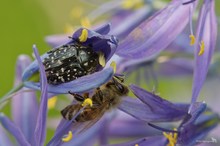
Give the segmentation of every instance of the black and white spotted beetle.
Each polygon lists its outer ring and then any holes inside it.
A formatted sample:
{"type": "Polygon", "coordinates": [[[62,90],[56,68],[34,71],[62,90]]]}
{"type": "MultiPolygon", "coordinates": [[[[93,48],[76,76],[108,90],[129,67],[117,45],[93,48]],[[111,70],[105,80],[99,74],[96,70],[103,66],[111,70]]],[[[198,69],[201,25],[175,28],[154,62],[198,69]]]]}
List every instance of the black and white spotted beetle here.
{"type": "Polygon", "coordinates": [[[78,78],[79,77],[90,74],[94,73],[101,65],[99,63],[99,54],[93,51],[93,50],[92,46],[84,46],[79,42],[75,41],[72,43],[70,43],[51,50],[48,52],[48,57],[43,60],[43,65],[44,63],[47,79],[49,84],[57,85],[63,83],[69,82],[78,78]]]}

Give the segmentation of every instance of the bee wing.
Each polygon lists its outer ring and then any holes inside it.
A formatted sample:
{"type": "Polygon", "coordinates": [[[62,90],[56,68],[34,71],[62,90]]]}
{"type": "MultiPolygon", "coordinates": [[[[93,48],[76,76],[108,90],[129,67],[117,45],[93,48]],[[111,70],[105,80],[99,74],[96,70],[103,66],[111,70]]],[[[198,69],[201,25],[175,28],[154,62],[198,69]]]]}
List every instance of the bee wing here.
{"type": "Polygon", "coordinates": [[[101,111],[99,111],[97,110],[98,113],[94,113],[96,114],[96,118],[92,120],[85,123],[85,124],[79,132],[79,134],[84,132],[90,128],[98,121],[99,121],[104,114],[105,112],[105,110],[101,109],[101,111]]]}
{"type": "Polygon", "coordinates": [[[92,120],[86,122],[80,123],[73,123],[73,125],[72,130],[75,131],[75,130],[78,132],[74,132],[76,136],[77,135],[80,134],[84,132],[90,128],[98,121],[99,121],[104,114],[105,113],[108,102],[104,103],[100,106],[96,108],[95,108],[91,114],[93,114],[95,118],[92,120]]]}

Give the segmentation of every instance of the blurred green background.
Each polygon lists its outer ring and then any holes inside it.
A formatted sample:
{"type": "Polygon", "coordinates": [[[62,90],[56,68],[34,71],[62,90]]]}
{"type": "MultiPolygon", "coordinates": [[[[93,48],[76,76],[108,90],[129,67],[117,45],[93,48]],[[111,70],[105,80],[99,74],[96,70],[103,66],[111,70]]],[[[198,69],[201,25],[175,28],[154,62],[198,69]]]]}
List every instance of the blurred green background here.
{"type": "Polygon", "coordinates": [[[1,71],[0,80],[0,94],[1,96],[12,88],[15,74],[15,67],[16,59],[19,54],[25,54],[32,55],[32,45],[36,43],[41,54],[50,49],[50,48],[44,41],[45,36],[53,34],[64,33],[65,27],[71,20],[71,24],[75,23],[71,18],[71,11],[74,7],[83,6],[87,4],[81,2],[81,3],[77,0],[62,0],[64,1],[56,0],[46,0],[48,1],[40,0],[16,0],[14,1],[11,0],[7,1],[2,1],[0,7],[0,16],[1,20],[0,29],[1,51],[0,64],[1,71]]]}

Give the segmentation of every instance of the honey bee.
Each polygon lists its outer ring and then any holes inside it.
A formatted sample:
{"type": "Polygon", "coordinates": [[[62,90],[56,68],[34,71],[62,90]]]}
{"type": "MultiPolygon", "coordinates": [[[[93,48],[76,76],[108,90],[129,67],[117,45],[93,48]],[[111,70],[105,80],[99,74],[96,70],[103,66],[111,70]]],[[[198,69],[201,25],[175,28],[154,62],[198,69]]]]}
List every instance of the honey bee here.
{"type": "Polygon", "coordinates": [[[47,52],[48,56],[43,61],[43,65],[44,63],[47,79],[49,84],[57,85],[62,83],[69,82],[78,78],[79,77],[94,73],[101,66],[99,63],[99,55],[98,53],[93,51],[93,49],[91,45],[86,46],[82,45],[79,41],[75,40],[73,42],[53,49],[47,52]]]}
{"type": "MultiPolygon", "coordinates": [[[[127,86],[123,84],[124,80],[125,79],[121,76],[117,76],[115,75],[110,81],[96,89],[96,90],[90,99],[93,101],[93,106],[86,106],[82,112],[76,117],[74,122],[79,123],[86,122],[90,122],[90,126],[94,124],[97,121],[103,116],[105,112],[117,106],[120,102],[122,98],[120,97],[125,96],[128,94],[129,90],[127,86]]],[[[79,102],[76,104],[70,105],[65,108],[61,111],[63,118],[67,120],[71,120],[74,116],[77,113],[83,108],[82,103],[86,98],[89,98],[88,93],[87,93],[82,96],[77,94],[71,93],[70,94],[79,102]]]]}

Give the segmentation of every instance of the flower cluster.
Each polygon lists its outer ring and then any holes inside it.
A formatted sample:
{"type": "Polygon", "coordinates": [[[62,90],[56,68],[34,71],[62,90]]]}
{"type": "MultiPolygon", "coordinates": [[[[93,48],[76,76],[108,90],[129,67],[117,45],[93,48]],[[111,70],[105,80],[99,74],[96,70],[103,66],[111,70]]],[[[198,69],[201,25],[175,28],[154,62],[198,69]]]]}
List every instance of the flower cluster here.
{"type": "MultiPolygon", "coordinates": [[[[220,119],[218,113],[214,112],[213,107],[205,102],[197,101],[206,78],[209,67],[214,68],[218,67],[216,61],[210,62],[214,55],[219,53],[215,52],[218,27],[215,11],[215,0],[172,0],[159,10],[154,1],[150,0],[142,0],[132,1],[128,0],[118,1],[113,0],[102,4],[87,16],[94,21],[102,15],[109,13],[108,23],[100,25],[93,24],[91,28],[85,27],[79,28],[69,37],[65,35],[48,36],[45,41],[55,48],[40,56],[36,45],[32,46],[36,60],[31,62],[29,57],[25,55],[19,56],[17,61],[15,86],[10,92],[0,99],[0,108],[4,107],[3,103],[13,96],[11,105],[12,111],[12,120],[3,113],[0,113],[0,145],[13,146],[15,141],[16,145],[28,146],[41,146],[45,143],[49,146],[67,146],[92,145],[96,144],[110,146],[145,146],[149,145],[164,146],[185,145],[189,146],[201,143],[211,130],[218,126],[220,119]],[[191,98],[178,102],[170,101],[158,95],[160,83],[164,78],[177,77],[187,78],[193,74],[191,98]],[[60,121],[54,123],[48,113],[48,109],[56,105],[63,106],[62,102],[55,103],[59,94],[71,94],[76,99],[61,112],[63,117],[60,121]],[[128,138],[137,139],[115,144],[109,144],[109,140],[115,138],[128,138]],[[47,138],[47,124],[48,120],[52,121],[49,125],[56,128],[52,137],[47,138]],[[122,73],[126,75],[125,79],[139,84],[125,85],[122,73]],[[193,15],[201,1],[198,18],[194,19],[193,15]],[[38,103],[35,92],[41,90],[40,104],[38,103]],[[57,81],[59,79],[59,84],[52,84],[48,80],[52,78],[57,81]],[[153,84],[154,91],[145,90],[145,85],[151,88],[150,84],[153,84]],[[196,21],[196,35],[194,35],[194,21],[196,21]],[[107,113],[111,106],[116,106],[112,111],[107,113]],[[70,80],[69,75],[74,75],[74,79],[70,80]],[[137,75],[132,81],[132,74],[137,75]],[[9,132],[15,140],[10,139],[9,132]],[[190,99],[192,102],[182,102],[190,99]],[[132,92],[127,94],[128,90],[132,92]]],[[[212,137],[212,142],[217,143],[216,139],[212,137]]]]}

